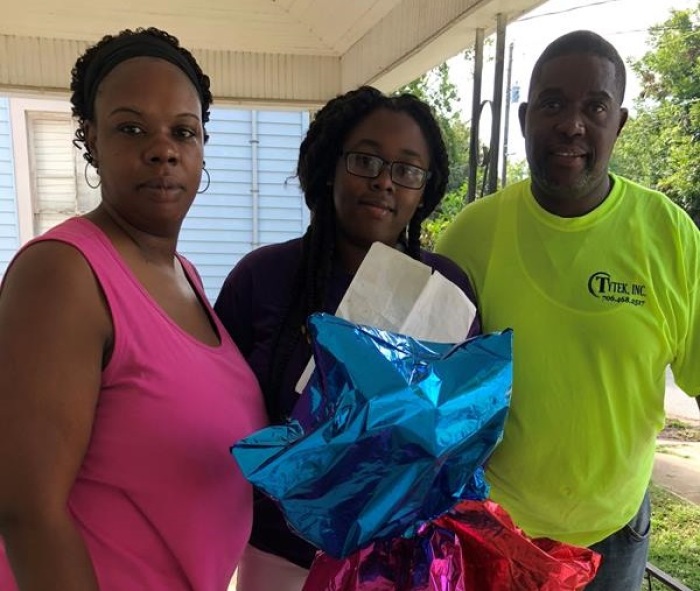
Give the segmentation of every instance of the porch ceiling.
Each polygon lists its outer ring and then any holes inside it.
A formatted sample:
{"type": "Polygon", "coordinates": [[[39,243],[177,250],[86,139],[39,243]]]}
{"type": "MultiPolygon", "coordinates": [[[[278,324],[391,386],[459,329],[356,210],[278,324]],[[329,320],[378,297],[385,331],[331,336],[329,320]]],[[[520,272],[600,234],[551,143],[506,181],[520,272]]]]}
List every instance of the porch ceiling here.
{"type": "Polygon", "coordinates": [[[201,0],[197,3],[190,0],[123,0],[119,2],[95,0],[87,5],[83,0],[25,0],[3,3],[0,25],[0,90],[66,94],[70,70],[78,54],[105,34],[139,26],[158,26],[177,36],[185,46],[193,50],[212,80],[214,95],[220,102],[315,106],[344,91],[367,82],[389,92],[473,44],[476,28],[494,31],[497,13],[503,13],[509,22],[540,4],[544,0],[201,0]]]}

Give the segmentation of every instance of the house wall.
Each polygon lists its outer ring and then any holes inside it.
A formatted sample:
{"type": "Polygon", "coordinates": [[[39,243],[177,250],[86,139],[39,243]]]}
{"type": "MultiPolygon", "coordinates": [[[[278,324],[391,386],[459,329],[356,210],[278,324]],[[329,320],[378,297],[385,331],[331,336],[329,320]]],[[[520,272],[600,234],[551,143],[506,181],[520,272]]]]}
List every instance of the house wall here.
{"type": "Polygon", "coordinates": [[[7,98],[0,97],[0,276],[1,276],[19,245],[19,237],[15,193],[13,154],[9,117],[9,102],[7,98]]]}
{"type": "Polygon", "coordinates": [[[303,233],[308,222],[308,213],[294,175],[300,142],[308,126],[308,114],[304,112],[286,111],[258,111],[227,109],[212,110],[212,118],[207,127],[211,139],[205,148],[205,160],[212,181],[208,191],[197,196],[185,222],[180,237],[179,250],[195,264],[202,277],[209,296],[214,298],[229,271],[242,256],[256,247],[297,237],[303,233]]]}

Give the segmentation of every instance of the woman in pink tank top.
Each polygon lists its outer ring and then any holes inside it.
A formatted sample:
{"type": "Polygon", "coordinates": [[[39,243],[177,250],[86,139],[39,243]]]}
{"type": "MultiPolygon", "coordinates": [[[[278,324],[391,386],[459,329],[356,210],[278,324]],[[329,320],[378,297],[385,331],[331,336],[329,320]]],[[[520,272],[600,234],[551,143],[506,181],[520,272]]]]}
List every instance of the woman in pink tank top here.
{"type": "Polygon", "coordinates": [[[229,453],[231,444],[265,425],[266,418],[257,381],[210,307],[194,268],[175,252],[180,228],[200,185],[211,95],[208,80],[191,54],[163,30],[141,29],[103,38],[76,62],[71,83],[73,111],[78,123],[76,142],[100,177],[102,201],[96,209],[82,218],[72,218],[26,245],[14,258],[0,291],[0,589],[86,591],[224,591],[251,531],[252,492],[229,453]]]}

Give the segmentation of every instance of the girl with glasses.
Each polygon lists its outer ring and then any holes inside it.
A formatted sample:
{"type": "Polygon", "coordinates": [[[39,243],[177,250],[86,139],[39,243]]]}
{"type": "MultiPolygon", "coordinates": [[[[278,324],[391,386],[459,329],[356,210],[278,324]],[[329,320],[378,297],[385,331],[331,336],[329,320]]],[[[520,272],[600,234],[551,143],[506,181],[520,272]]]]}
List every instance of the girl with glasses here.
{"type": "MultiPolygon", "coordinates": [[[[260,381],[271,423],[283,424],[297,400],[295,385],[312,354],[305,332],[305,320],[314,311],[334,312],[371,245],[377,241],[399,249],[435,269],[462,288],[473,302],[474,298],[466,275],[447,259],[420,249],[420,226],[442,199],[448,178],[448,157],[441,133],[430,107],[412,95],[386,96],[372,87],[362,87],[331,100],[317,113],[300,148],[297,173],[312,220],[304,236],[284,243],[262,247],[244,257],[230,273],[215,304],[216,311],[260,381]]],[[[273,501],[259,494],[255,499],[253,533],[238,572],[238,591],[300,591],[316,549],[292,533],[273,501]]]]}

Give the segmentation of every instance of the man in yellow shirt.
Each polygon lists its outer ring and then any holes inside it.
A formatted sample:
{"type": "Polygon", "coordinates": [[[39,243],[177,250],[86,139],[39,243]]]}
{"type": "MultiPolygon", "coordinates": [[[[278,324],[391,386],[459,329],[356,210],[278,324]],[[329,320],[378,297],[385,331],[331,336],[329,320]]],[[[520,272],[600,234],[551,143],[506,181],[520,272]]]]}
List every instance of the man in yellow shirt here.
{"type": "Polygon", "coordinates": [[[506,508],[526,533],[593,548],[603,555],[601,570],[587,590],[634,591],[640,588],[647,558],[650,511],[647,489],[653,462],[656,436],[664,424],[665,369],[670,365],[679,386],[694,397],[700,392],[700,233],[686,214],[663,195],[608,172],[608,163],[616,140],[628,116],[622,105],[625,86],[625,67],[616,49],[595,33],[577,30],[550,43],[538,60],[532,73],[528,101],[519,108],[531,178],[471,204],[457,217],[437,244],[437,251],[452,258],[466,270],[475,288],[485,331],[514,328],[514,381],[511,411],[502,442],[489,463],[487,475],[492,485],[492,497],[506,508]]]}

